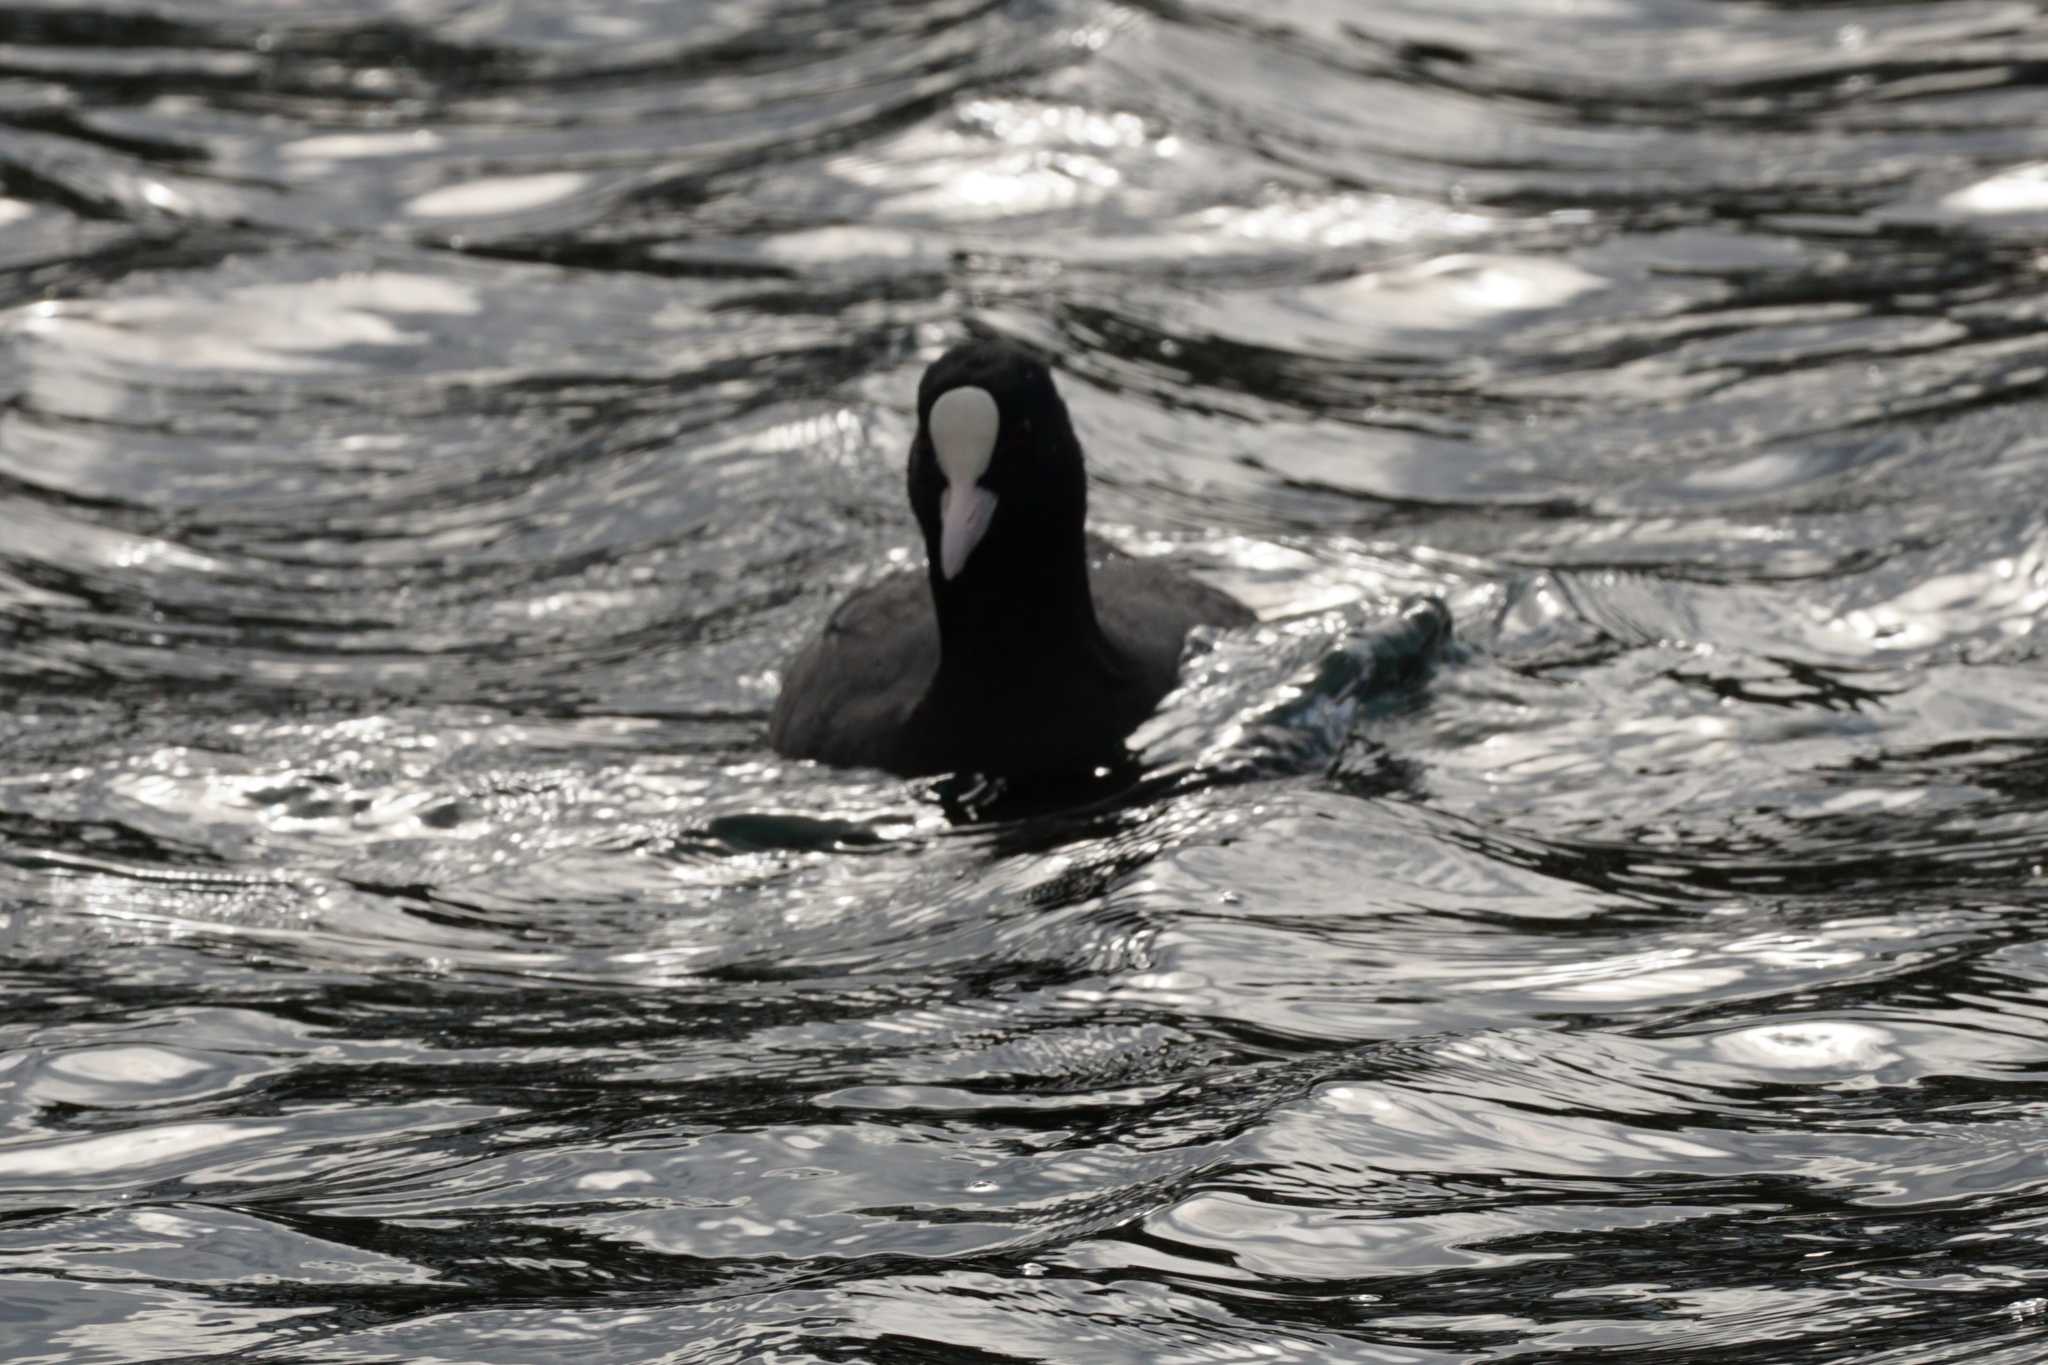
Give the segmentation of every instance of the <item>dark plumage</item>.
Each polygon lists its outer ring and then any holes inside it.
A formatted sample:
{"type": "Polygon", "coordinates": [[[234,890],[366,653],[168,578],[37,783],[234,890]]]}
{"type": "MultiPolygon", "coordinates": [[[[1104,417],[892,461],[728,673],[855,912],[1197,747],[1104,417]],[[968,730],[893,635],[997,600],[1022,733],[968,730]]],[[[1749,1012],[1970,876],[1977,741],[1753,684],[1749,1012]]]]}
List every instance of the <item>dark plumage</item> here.
{"type": "Polygon", "coordinates": [[[1237,626],[1254,619],[1245,606],[1214,588],[1091,541],[1085,534],[1086,482],[1081,449],[1047,368],[997,343],[974,342],[950,350],[926,370],[918,394],[918,430],[908,457],[908,495],[927,548],[927,570],[901,572],[844,600],[789,667],[770,722],[770,743],[782,755],[917,775],[966,770],[1012,777],[1075,774],[1122,757],[1124,740],[1175,684],[1184,638],[1194,625],[1237,626]]]}

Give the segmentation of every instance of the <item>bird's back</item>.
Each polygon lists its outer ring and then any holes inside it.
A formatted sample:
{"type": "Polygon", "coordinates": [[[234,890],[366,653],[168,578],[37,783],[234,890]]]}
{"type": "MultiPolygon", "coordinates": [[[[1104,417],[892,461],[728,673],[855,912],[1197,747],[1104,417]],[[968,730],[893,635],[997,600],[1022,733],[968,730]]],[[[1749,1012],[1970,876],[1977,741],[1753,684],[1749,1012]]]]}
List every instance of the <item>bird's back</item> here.
{"type": "Polygon", "coordinates": [[[1098,622],[1109,641],[1136,668],[1148,695],[1147,712],[1176,685],[1187,634],[1198,625],[1232,628],[1250,624],[1256,617],[1242,603],[1220,590],[1154,559],[1137,559],[1113,551],[1091,557],[1091,586],[1098,622]]]}
{"type": "Polygon", "coordinates": [[[840,766],[870,766],[902,771],[910,717],[930,686],[939,658],[937,627],[924,572],[904,570],[850,596],[836,608],[821,631],[790,663],[768,725],[771,748],[788,757],[813,759],[840,766]]]}

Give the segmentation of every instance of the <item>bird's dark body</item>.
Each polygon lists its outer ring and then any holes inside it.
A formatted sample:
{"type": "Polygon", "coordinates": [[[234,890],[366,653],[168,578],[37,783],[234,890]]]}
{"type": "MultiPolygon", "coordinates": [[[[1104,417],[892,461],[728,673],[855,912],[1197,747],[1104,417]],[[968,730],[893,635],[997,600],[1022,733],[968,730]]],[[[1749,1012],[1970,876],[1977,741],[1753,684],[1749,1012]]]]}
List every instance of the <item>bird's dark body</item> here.
{"type": "Polygon", "coordinates": [[[1116,758],[1123,740],[1175,685],[1186,635],[1196,625],[1238,626],[1253,619],[1242,605],[1218,590],[1159,565],[1104,549],[1090,568],[1102,643],[1050,647],[1021,640],[1001,669],[942,678],[937,622],[925,573],[903,570],[847,598],[833,613],[822,632],[792,661],[770,727],[770,743],[780,753],[839,765],[878,767],[910,776],[959,770],[1021,775],[1073,773],[1116,758]]]}
{"type": "Polygon", "coordinates": [[[790,665],[770,722],[770,745],[786,756],[916,775],[955,772],[1044,777],[1079,773],[1123,758],[1123,742],[1175,685],[1185,637],[1195,625],[1237,626],[1253,615],[1228,595],[1150,560],[1132,559],[1085,535],[1085,474],[1066,410],[1043,366],[1003,347],[977,343],[954,349],[929,369],[919,391],[919,428],[908,466],[909,497],[928,546],[927,570],[899,572],[847,598],[790,665]],[[957,576],[949,579],[938,569],[942,479],[925,429],[935,398],[968,383],[991,392],[1001,410],[1001,438],[981,484],[996,494],[997,511],[957,576]]]}

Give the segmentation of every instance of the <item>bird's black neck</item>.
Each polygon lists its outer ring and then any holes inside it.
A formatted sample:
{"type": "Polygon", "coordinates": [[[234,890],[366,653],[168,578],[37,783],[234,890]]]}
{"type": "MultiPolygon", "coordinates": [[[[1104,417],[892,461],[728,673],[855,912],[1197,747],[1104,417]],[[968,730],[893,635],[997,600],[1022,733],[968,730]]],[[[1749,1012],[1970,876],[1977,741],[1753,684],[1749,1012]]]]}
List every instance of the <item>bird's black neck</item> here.
{"type": "Polygon", "coordinates": [[[1095,613],[1084,538],[1078,533],[1063,542],[1033,544],[1028,563],[993,555],[950,582],[933,569],[931,583],[940,639],[942,673],[982,676],[1025,673],[1044,661],[1070,666],[1106,657],[1107,645],[1095,613]]]}

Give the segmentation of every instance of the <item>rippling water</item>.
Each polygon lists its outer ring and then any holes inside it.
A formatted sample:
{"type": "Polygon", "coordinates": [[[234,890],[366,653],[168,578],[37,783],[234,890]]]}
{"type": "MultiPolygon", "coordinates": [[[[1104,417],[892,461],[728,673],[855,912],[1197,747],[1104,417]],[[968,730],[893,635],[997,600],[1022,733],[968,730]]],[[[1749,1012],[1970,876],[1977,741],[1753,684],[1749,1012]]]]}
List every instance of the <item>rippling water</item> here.
{"type": "Polygon", "coordinates": [[[2034,2],[1776,5],[1715,0],[1197,0],[828,4],[823,0],[49,4],[0,9],[0,987],[0,1337],[9,1361],[1708,1361],[2036,1362],[2048,1356],[2048,674],[2048,19],[2034,2]],[[1101,529],[1136,552],[1172,554],[1258,607],[1262,626],[1211,640],[1145,740],[1146,777],[1093,804],[1015,812],[965,789],[778,762],[761,739],[779,665],[839,595],[913,553],[898,471],[921,365],[966,333],[1003,336],[1053,360],[1091,452],[1101,529]]]}

